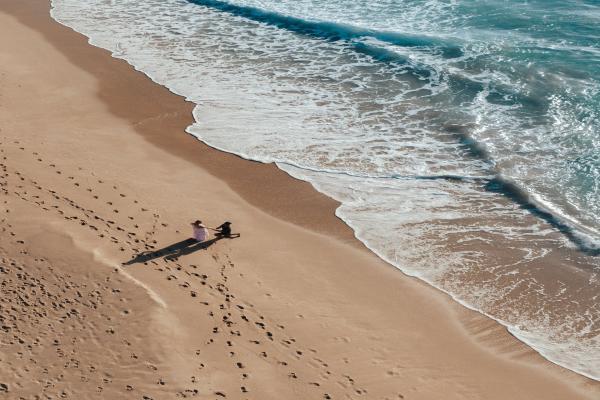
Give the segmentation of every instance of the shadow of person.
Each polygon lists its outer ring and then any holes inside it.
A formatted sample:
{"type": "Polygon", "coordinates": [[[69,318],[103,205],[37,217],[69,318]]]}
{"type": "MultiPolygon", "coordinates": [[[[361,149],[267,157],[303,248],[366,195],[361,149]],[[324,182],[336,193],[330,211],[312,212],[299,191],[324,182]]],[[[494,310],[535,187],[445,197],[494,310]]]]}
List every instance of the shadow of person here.
{"type": "Polygon", "coordinates": [[[242,235],[240,233],[236,233],[224,234],[220,232],[216,232],[218,233],[215,233],[215,237],[219,239],[231,239],[238,238],[242,235]]]}
{"type": "Polygon", "coordinates": [[[176,261],[179,257],[193,253],[200,250],[206,249],[216,242],[223,238],[216,238],[201,242],[197,242],[190,246],[180,248],[168,255],[164,257],[165,260],[170,261],[176,261]]]}
{"type": "Polygon", "coordinates": [[[217,238],[202,242],[199,242],[191,237],[182,241],[170,245],[158,250],[141,252],[128,261],[121,264],[126,266],[138,263],[145,263],[159,258],[163,258],[170,261],[175,260],[181,256],[193,253],[193,252],[205,249],[222,238],[217,238]]]}

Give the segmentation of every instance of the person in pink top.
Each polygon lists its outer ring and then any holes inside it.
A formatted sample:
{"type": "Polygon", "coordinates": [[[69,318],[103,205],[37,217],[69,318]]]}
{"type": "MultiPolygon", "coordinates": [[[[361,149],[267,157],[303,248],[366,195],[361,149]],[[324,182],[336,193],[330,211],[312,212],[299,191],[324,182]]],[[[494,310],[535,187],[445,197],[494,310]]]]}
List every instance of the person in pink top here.
{"type": "Polygon", "coordinates": [[[208,236],[208,231],[206,227],[204,226],[200,220],[197,220],[191,224],[193,229],[193,236],[196,241],[201,242],[205,241],[208,236]]]}

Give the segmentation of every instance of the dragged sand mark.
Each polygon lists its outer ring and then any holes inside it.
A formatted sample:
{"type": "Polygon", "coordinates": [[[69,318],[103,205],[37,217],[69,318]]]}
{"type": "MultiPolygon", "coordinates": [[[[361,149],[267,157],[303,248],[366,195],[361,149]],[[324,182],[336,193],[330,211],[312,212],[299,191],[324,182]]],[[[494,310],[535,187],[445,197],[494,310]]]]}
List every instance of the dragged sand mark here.
{"type": "MultiPolygon", "coordinates": [[[[101,366],[102,357],[97,357],[97,362],[89,363],[88,368],[89,372],[96,375],[100,374],[100,378],[95,380],[88,375],[82,375],[80,379],[85,388],[81,390],[85,397],[95,394],[103,397],[107,396],[111,398],[130,398],[129,396],[125,397],[121,397],[113,393],[120,393],[119,389],[117,385],[121,379],[111,374],[116,368],[109,369],[111,372],[106,372],[101,366]],[[84,383],[94,384],[96,386],[84,385],[84,383]]],[[[98,324],[87,318],[85,327],[69,328],[69,332],[77,332],[82,331],[86,328],[91,329],[89,340],[90,345],[85,346],[91,351],[94,347],[100,348],[105,346],[105,341],[103,335],[110,335],[113,337],[123,337],[123,331],[112,323],[105,329],[100,329],[98,324]]],[[[44,389],[31,389],[31,393],[49,393],[49,397],[71,397],[71,395],[81,398],[81,395],[77,396],[78,390],[65,390],[53,392],[52,389],[61,387],[63,381],[69,382],[69,376],[63,372],[54,383],[46,379],[44,389]]],[[[32,195],[31,188],[21,184],[17,192],[20,196],[6,192],[7,198],[9,194],[18,201],[25,200],[22,204],[16,204],[21,211],[19,215],[23,215],[23,207],[34,207],[47,213],[48,209],[40,207],[40,202],[32,199],[37,199],[41,196],[32,195]]],[[[95,289],[93,294],[102,293],[101,288],[114,296],[120,296],[125,292],[121,289],[115,288],[111,279],[107,277],[105,280],[101,279],[92,279],[93,282],[99,282],[99,284],[94,284],[95,289]],[[109,284],[101,284],[106,281],[109,284]]],[[[159,398],[163,397],[151,389],[144,389],[144,385],[131,383],[124,385],[126,391],[134,394],[138,393],[146,398],[159,398]]],[[[135,371],[134,376],[139,374],[142,368],[131,365],[131,363],[123,363],[122,351],[111,350],[119,346],[111,346],[104,352],[110,360],[117,360],[111,362],[127,365],[135,371]]],[[[108,295],[98,295],[102,297],[91,300],[93,311],[100,313],[100,317],[104,318],[108,321],[115,321],[110,312],[102,312],[102,307],[106,304],[105,297],[108,295]]],[[[180,389],[171,387],[173,394],[177,389],[182,396],[191,397],[196,395],[200,392],[198,388],[182,388],[180,389]]],[[[20,393],[19,388],[23,387],[28,390],[27,385],[19,384],[10,386],[11,393],[20,393]]],[[[129,308],[119,312],[120,315],[129,316],[136,313],[129,308]]],[[[15,243],[24,245],[29,241],[18,239],[19,235],[13,232],[11,236],[17,237],[15,243]]],[[[72,288],[77,286],[68,282],[55,285],[58,288],[63,287],[72,288]]],[[[131,353],[131,359],[137,360],[148,357],[140,356],[139,352],[131,353]]],[[[44,368],[44,371],[50,370],[60,372],[61,368],[54,364],[50,367],[44,368]]],[[[12,224],[4,219],[1,221],[7,223],[2,227],[3,231],[11,229],[12,224]]],[[[73,308],[69,315],[74,315],[78,318],[84,314],[73,308]]],[[[27,256],[28,251],[24,248],[18,252],[23,256],[27,256]]],[[[59,338],[51,344],[58,346],[63,346],[59,338]]],[[[78,365],[83,364],[79,359],[73,358],[72,362],[78,365]]],[[[59,357],[63,357],[64,352],[61,347],[59,350],[59,357]]],[[[19,377],[26,376],[21,372],[13,374],[19,377]]],[[[66,304],[74,304],[73,300],[66,299],[66,304]]],[[[64,324],[64,318],[58,318],[59,323],[64,324]]],[[[44,270],[51,271],[52,267],[45,266],[44,270]]],[[[123,376],[131,376],[131,371],[123,374],[123,376]]],[[[132,340],[127,340],[127,346],[131,346],[132,340]]],[[[112,269],[101,268],[101,270],[109,271],[115,271],[112,269]]],[[[166,386],[163,380],[161,386],[164,390],[166,386]]],[[[122,297],[119,300],[128,303],[126,299],[122,297]]],[[[74,338],[72,345],[77,346],[76,340],[74,338]]],[[[58,246],[64,248],[70,248],[73,246],[58,246]]],[[[112,315],[116,314],[118,310],[113,310],[112,315]]],[[[56,333],[60,337],[65,336],[64,334],[56,333]]],[[[102,353],[102,350],[95,350],[96,353],[102,353]]],[[[143,332],[144,328],[140,327],[139,332],[143,332]]],[[[157,372],[156,367],[149,369],[157,372]]],[[[147,319],[143,319],[143,323],[147,324],[147,319]]],[[[15,176],[19,177],[22,176],[20,172],[15,176]]],[[[68,386],[79,386],[72,383],[68,386]]],[[[73,217],[73,221],[77,222],[77,218],[73,217]]],[[[10,265],[18,265],[11,261],[10,265]]],[[[158,381],[163,378],[159,378],[152,381],[158,381]]],[[[57,302],[52,302],[53,307],[57,302]]],[[[19,178],[18,182],[24,182],[19,178]]],[[[6,247],[0,245],[0,249],[6,247]]],[[[73,351],[67,353],[73,355],[73,351]]],[[[36,182],[31,182],[32,186],[36,182]]],[[[119,277],[119,282],[123,279],[119,277]]],[[[43,324],[40,326],[45,326],[48,324],[43,324]]],[[[84,291],[81,295],[85,296],[84,291]]],[[[62,289],[62,293],[66,293],[62,289]]],[[[25,298],[30,297],[25,295],[25,298]]]]}
{"type": "MultiPolygon", "coordinates": [[[[59,397],[83,398],[95,393],[119,399],[127,387],[139,396],[149,394],[158,371],[153,373],[143,372],[143,360],[154,359],[143,337],[147,310],[141,302],[136,301],[133,287],[105,268],[88,269],[85,274],[79,273],[77,264],[86,262],[86,256],[70,255],[79,262],[71,265],[62,261],[55,263],[49,260],[55,256],[44,257],[21,250],[13,257],[4,250],[12,245],[1,239],[0,244],[0,316],[2,328],[0,338],[5,348],[1,356],[3,368],[1,381],[10,380],[10,394],[16,398],[43,395],[50,398],[59,397]],[[4,374],[10,371],[10,377],[4,374]]],[[[39,245],[39,238],[33,237],[23,242],[39,245]]],[[[44,240],[57,240],[53,234],[47,233],[44,240]]]]}
{"type": "Polygon", "coordinates": [[[136,285],[144,289],[151,299],[163,308],[166,309],[168,308],[167,304],[162,297],[159,296],[153,289],[130,274],[119,264],[112,261],[96,249],[93,252],[94,259],[101,263],[113,268],[117,271],[124,276],[130,281],[136,285]]]}
{"type": "MultiPolygon", "coordinates": [[[[94,210],[85,208],[67,196],[62,196],[53,190],[45,189],[34,180],[25,178],[21,172],[14,170],[13,172],[22,182],[27,181],[37,190],[51,195],[54,200],[62,201],[63,205],[66,205],[79,211],[79,215],[63,217],[68,220],[74,220],[83,226],[87,226],[96,231],[100,230],[90,222],[94,220],[105,221],[108,227],[112,227],[115,222],[98,216],[94,210]]],[[[145,284],[134,277],[121,268],[121,266],[108,259],[96,249],[93,253],[96,260],[106,263],[117,269],[130,280],[144,289],[157,304],[164,308],[167,308],[167,304],[158,294],[145,284]]],[[[25,201],[32,202],[39,206],[46,204],[45,200],[38,201],[32,199],[40,199],[41,195],[31,195],[25,190],[13,192],[20,198],[25,201]]],[[[146,233],[146,240],[155,233],[158,220],[158,214],[154,214],[154,218],[151,230],[146,233]]],[[[122,243],[114,236],[109,236],[112,242],[118,244],[122,243]]],[[[115,234],[114,230],[104,229],[104,232],[111,235],[115,234]]],[[[60,205],[52,205],[51,207],[61,212],[62,210],[60,205]]],[[[136,232],[127,232],[128,237],[136,236],[136,232]]],[[[68,176],[67,179],[74,180],[75,176],[68,176]]],[[[124,229],[117,226],[117,231],[124,231],[124,229]]],[[[7,167],[2,163],[3,170],[7,171],[7,167]]],[[[127,197],[125,194],[121,193],[119,197],[127,197]]],[[[50,209],[46,207],[42,207],[46,212],[50,209]]],[[[40,153],[34,152],[32,154],[36,156],[40,153]]],[[[56,164],[50,164],[51,167],[56,167],[56,164]]],[[[18,188],[22,189],[23,185],[19,185],[18,188]]],[[[19,150],[26,150],[22,146],[19,150]]],[[[75,183],[76,188],[81,185],[75,183]]],[[[75,242],[75,238],[73,235],[71,238],[75,242]]],[[[77,246],[83,250],[81,245],[77,246]]],[[[133,243],[127,242],[131,245],[133,243]]]]}

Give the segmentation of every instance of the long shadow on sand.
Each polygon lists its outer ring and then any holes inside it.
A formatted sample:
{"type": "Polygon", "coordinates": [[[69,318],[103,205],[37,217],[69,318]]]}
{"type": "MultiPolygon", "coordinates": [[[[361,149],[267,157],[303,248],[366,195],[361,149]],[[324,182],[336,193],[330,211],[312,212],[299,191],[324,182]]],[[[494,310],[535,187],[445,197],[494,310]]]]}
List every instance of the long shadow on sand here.
{"type": "Polygon", "coordinates": [[[176,260],[180,257],[186,255],[202,250],[206,249],[224,237],[218,237],[203,242],[199,242],[192,238],[187,239],[170,245],[158,250],[152,251],[145,251],[136,255],[129,261],[122,263],[122,265],[130,265],[138,263],[144,263],[155,259],[162,258],[169,261],[176,260]]]}

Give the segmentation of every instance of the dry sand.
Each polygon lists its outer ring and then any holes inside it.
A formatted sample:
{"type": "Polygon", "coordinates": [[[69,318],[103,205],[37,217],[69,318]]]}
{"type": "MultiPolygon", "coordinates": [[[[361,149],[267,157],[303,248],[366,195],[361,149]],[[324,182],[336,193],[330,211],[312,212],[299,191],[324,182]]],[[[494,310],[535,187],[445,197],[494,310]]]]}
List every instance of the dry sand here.
{"type": "Polygon", "coordinates": [[[100,49],[88,45],[84,37],[50,20],[47,0],[3,0],[0,4],[0,376],[0,398],[145,399],[193,398],[222,399],[599,399],[600,385],[545,361],[493,321],[465,309],[423,283],[406,277],[368,252],[333,214],[336,203],[270,166],[253,163],[209,149],[182,131],[191,122],[190,105],[100,49]],[[230,218],[242,238],[220,240],[204,246],[189,242],[189,222],[198,218],[212,227],[230,218]]]}

